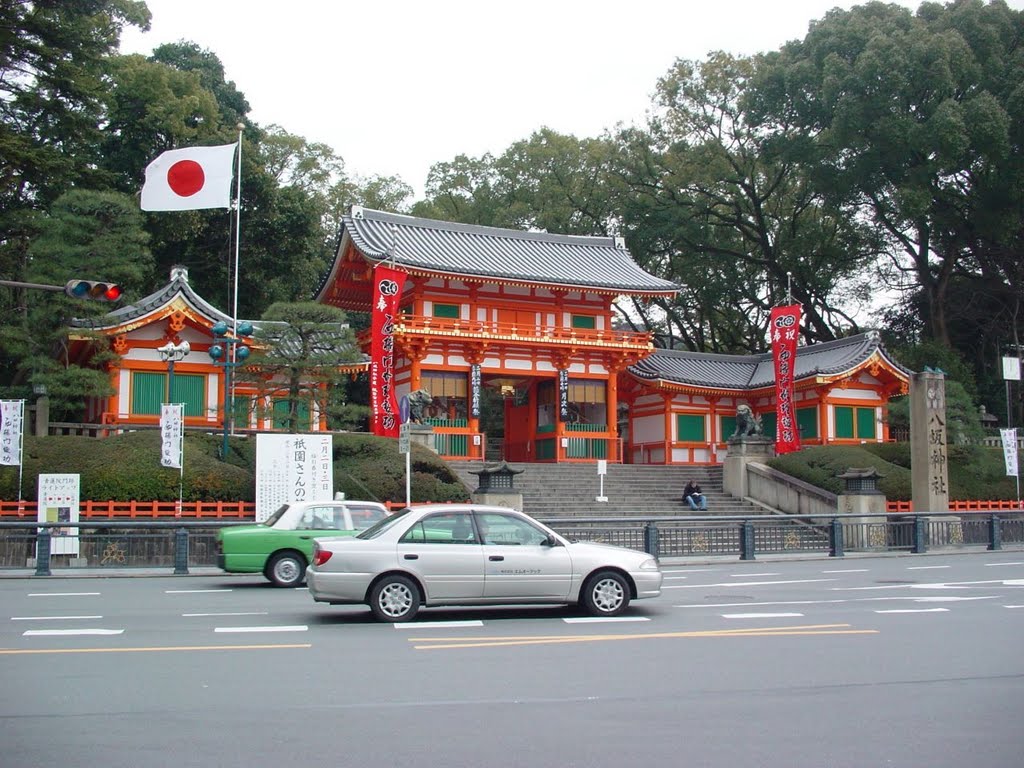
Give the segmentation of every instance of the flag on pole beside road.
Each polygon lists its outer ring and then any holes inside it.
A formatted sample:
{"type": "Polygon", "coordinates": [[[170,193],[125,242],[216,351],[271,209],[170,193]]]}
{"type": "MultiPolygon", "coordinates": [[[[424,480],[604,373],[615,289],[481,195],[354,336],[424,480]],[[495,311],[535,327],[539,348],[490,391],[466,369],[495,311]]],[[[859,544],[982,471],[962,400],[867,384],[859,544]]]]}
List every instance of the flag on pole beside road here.
{"type": "Polygon", "coordinates": [[[145,181],[141,195],[141,209],[148,211],[176,211],[231,207],[231,186],[233,175],[233,163],[238,143],[218,146],[183,148],[164,152],[148,165],[145,172],[145,181]]]}

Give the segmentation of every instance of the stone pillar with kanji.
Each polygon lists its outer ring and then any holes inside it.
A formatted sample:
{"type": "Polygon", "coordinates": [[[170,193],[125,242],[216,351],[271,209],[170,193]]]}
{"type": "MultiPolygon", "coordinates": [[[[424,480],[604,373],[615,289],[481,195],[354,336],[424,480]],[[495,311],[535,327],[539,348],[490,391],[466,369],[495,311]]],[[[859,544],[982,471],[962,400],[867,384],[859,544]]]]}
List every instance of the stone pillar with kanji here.
{"type": "Polygon", "coordinates": [[[931,512],[949,512],[949,492],[947,458],[947,434],[944,375],[941,371],[926,370],[911,376],[910,401],[912,495],[914,513],[921,514],[931,512]]]}

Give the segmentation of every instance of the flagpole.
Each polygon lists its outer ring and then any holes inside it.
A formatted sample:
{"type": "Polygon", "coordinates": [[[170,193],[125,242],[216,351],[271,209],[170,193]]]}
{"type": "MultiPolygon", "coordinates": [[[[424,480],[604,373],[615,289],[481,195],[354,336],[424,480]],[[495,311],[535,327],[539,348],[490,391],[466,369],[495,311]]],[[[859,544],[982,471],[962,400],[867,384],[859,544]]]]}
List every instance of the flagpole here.
{"type": "MultiPolygon", "coordinates": [[[[234,261],[234,280],[232,314],[232,335],[237,339],[240,247],[241,184],[242,146],[243,124],[239,123],[236,127],[238,131],[237,172],[236,195],[236,230],[234,261]]],[[[233,405],[235,384],[233,377],[227,377],[231,380],[229,390],[226,394],[224,418],[230,425],[230,433],[234,435],[233,405]]],[[[232,365],[236,364],[236,344],[229,344],[232,365]]]]}

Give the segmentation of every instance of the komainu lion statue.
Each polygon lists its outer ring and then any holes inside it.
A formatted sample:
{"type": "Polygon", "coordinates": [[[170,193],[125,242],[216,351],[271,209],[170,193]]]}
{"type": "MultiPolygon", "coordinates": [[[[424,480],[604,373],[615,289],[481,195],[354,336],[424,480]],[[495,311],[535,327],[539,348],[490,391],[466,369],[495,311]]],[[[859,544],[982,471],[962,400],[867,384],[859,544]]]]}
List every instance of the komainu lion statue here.
{"type": "Polygon", "coordinates": [[[409,393],[408,397],[410,416],[410,422],[419,424],[422,423],[425,411],[432,401],[432,397],[429,391],[425,389],[419,389],[409,393]]]}
{"type": "Polygon", "coordinates": [[[731,437],[736,438],[740,438],[752,436],[759,436],[763,434],[761,421],[759,416],[754,415],[750,407],[746,404],[742,404],[737,407],[736,420],[736,427],[735,431],[731,437]]]}

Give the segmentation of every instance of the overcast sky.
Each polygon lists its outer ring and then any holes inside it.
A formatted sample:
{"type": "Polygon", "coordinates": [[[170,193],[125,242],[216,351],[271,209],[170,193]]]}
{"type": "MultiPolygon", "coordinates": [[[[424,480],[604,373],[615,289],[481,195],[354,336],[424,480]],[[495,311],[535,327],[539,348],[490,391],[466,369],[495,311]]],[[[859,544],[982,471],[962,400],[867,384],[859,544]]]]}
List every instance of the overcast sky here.
{"type": "MultiPolygon", "coordinates": [[[[123,37],[122,51],[149,54],[159,44],[186,39],[214,52],[224,64],[226,76],[249,99],[252,120],[264,126],[275,123],[291,133],[328,145],[345,160],[350,175],[398,175],[421,196],[430,165],[462,155],[498,154],[543,126],[582,138],[599,136],[605,128],[642,121],[656,83],[677,58],[704,59],[712,49],[745,55],[779,48],[786,41],[805,37],[810,22],[834,7],[848,8],[859,3],[830,0],[628,0],[518,0],[511,2],[424,0],[146,0],[154,18],[148,34],[129,29],[123,37]]],[[[915,9],[920,3],[898,0],[899,4],[915,9]]]]}

